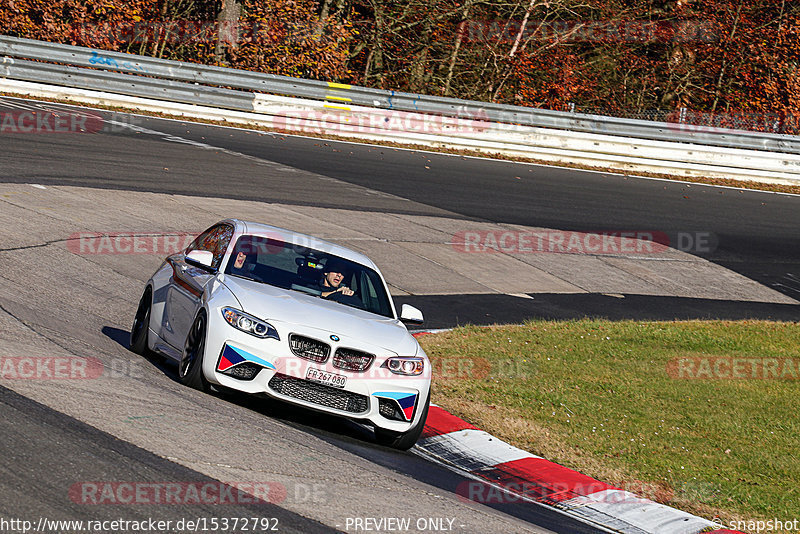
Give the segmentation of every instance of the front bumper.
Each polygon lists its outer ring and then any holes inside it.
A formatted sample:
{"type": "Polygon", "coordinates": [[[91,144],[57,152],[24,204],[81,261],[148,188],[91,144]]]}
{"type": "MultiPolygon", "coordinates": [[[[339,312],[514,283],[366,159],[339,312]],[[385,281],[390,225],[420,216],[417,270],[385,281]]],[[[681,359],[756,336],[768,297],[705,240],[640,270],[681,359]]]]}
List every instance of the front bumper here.
{"type": "MultiPolygon", "coordinates": [[[[281,339],[260,339],[232,328],[220,316],[219,320],[209,320],[203,369],[209,382],[247,393],[262,394],[310,409],[338,416],[368,421],[376,426],[397,432],[405,432],[418,421],[430,386],[429,363],[424,374],[417,377],[398,375],[381,366],[393,353],[377,354],[370,367],[363,372],[347,371],[333,367],[333,356],[321,363],[298,357],[289,349],[288,336],[293,333],[319,340],[332,339],[330,333],[297,325],[283,325],[270,321],[278,330],[281,339]],[[343,388],[308,379],[309,369],[338,376],[335,380],[344,381],[343,388]],[[236,372],[248,367],[254,368],[254,372],[236,372]]],[[[325,342],[333,349],[344,347],[365,350],[360,344],[343,336],[336,342],[325,342]]]]}

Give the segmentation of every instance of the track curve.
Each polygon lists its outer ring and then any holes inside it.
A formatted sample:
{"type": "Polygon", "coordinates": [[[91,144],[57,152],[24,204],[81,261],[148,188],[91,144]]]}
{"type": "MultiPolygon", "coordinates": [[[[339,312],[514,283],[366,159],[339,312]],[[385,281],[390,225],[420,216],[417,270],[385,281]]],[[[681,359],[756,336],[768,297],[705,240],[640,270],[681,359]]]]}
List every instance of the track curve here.
{"type": "MultiPolygon", "coordinates": [[[[0,252],[0,343],[6,356],[55,355],[99,358],[106,372],[96,379],[59,384],[33,380],[2,381],[10,401],[0,404],[7,421],[19,416],[20,395],[61,411],[51,435],[83,423],[131,444],[164,461],[189,470],[174,476],[237,480],[255,477],[281,483],[296,494],[320,483],[324,497],[318,502],[297,498],[281,503],[281,512],[301,524],[308,519],[340,530],[349,515],[420,515],[458,518],[465,533],[502,529],[512,532],[594,532],[542,509],[510,504],[487,507],[461,502],[452,494],[462,478],[410,454],[396,453],[371,444],[362,427],[317,418],[282,406],[234,397],[201,395],[176,384],[173,369],[137,357],[126,349],[127,330],[142,282],[161,260],[154,256],[72,254],[64,240],[65,230],[188,229],[231,210],[247,210],[255,217],[272,209],[306,223],[338,225],[337,215],[369,222],[369,213],[394,214],[421,227],[439,224],[458,229],[475,224],[521,225],[579,231],[655,229],[663,232],[704,231],[717,235],[719,246],[703,258],[765,284],[789,298],[762,301],[698,299],[690,316],[759,315],[797,320],[797,305],[790,300],[800,295],[799,197],[659,181],[230,129],[152,118],[102,114],[109,128],[95,135],[3,135],[0,221],[8,231],[0,252]],[[352,497],[344,506],[336,500],[341,494],[352,497]]],[[[447,314],[455,307],[482,311],[466,319],[474,322],[517,321],[533,316],[582,316],[590,309],[608,310],[609,295],[554,293],[523,299],[501,294],[403,295],[399,291],[397,302],[429,301],[436,327],[465,321],[447,314]]],[[[640,302],[628,295],[617,314],[640,317],[664,308],[664,299],[674,299],[672,310],[686,310],[687,297],[640,295],[640,302]]],[[[57,493],[37,502],[5,485],[6,511],[10,515],[25,510],[67,512],[57,493]]],[[[72,482],[98,477],[137,477],[137,471],[93,473],[89,461],[72,482]]],[[[3,109],[72,108],[3,98],[3,109]]],[[[32,485],[50,475],[43,464],[18,483],[32,485]]],[[[41,429],[20,427],[15,448],[24,446],[41,429]]]]}

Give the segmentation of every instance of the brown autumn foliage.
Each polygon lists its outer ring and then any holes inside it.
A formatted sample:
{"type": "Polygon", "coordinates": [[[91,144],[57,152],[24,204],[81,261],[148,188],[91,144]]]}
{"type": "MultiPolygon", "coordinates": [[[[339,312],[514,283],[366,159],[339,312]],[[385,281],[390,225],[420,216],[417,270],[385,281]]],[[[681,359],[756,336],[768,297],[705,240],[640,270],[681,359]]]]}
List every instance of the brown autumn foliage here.
{"type": "Polygon", "coordinates": [[[159,0],[0,0],[0,33],[174,59],[224,65],[263,72],[429,94],[556,109],[592,110],[619,115],[663,118],[684,107],[683,119],[723,126],[744,126],[775,131],[797,132],[800,115],[800,3],[789,0],[526,0],[510,1],[448,0],[227,0],[221,1],[159,0]],[[218,20],[229,20],[233,12],[234,27],[218,20]]]}

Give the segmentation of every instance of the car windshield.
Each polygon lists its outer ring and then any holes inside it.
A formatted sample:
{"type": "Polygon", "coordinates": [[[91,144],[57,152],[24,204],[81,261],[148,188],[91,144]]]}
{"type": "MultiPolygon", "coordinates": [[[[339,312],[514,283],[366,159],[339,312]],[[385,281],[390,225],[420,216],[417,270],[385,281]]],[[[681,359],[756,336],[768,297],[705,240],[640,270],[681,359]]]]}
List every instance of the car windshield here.
{"type": "Polygon", "coordinates": [[[393,312],[381,278],[376,271],[364,265],[305,246],[261,236],[243,235],[237,240],[224,273],[283,288],[298,291],[387,317],[393,318],[393,312]],[[325,282],[328,271],[335,271],[342,276],[332,277],[334,285],[325,282]]]}

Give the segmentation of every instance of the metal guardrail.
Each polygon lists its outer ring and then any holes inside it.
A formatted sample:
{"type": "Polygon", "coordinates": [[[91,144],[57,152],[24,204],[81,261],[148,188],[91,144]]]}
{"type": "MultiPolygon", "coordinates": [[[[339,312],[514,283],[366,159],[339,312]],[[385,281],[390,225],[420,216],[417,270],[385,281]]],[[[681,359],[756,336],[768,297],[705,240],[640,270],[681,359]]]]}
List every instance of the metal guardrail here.
{"type": "Polygon", "coordinates": [[[169,80],[124,74],[115,72],[13,59],[0,62],[0,77],[107,92],[145,98],[154,98],[162,100],[253,112],[255,94],[246,92],[169,80]]]}
{"type": "Polygon", "coordinates": [[[796,154],[800,154],[800,137],[785,135],[714,128],[537,109],[375,89],[168,60],[136,55],[5,36],[0,36],[0,55],[102,69],[98,71],[84,69],[72,70],[39,63],[16,61],[4,70],[5,77],[49,83],[83,83],[79,87],[100,90],[119,91],[127,89],[124,94],[155,97],[167,88],[180,92],[184,102],[224,107],[234,105],[231,109],[245,110],[242,98],[220,88],[225,87],[332,102],[342,106],[350,104],[383,109],[415,112],[596,134],[663,141],[691,143],[709,146],[751,149],[796,154]],[[204,87],[202,93],[215,96],[214,102],[197,100],[203,98],[199,90],[194,93],[176,81],[215,86],[219,88],[204,87]],[[105,71],[116,71],[137,76],[102,76],[95,73],[105,71]]]}

